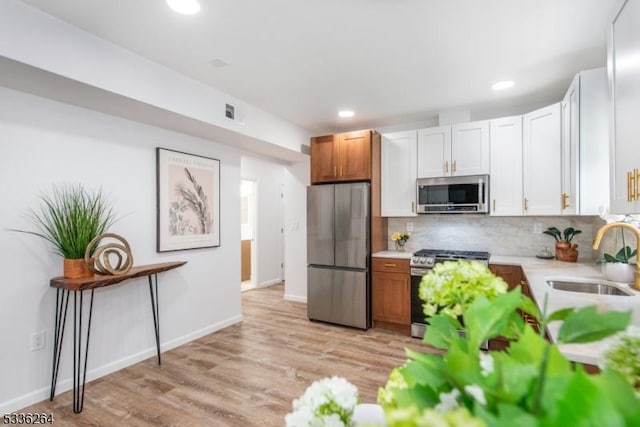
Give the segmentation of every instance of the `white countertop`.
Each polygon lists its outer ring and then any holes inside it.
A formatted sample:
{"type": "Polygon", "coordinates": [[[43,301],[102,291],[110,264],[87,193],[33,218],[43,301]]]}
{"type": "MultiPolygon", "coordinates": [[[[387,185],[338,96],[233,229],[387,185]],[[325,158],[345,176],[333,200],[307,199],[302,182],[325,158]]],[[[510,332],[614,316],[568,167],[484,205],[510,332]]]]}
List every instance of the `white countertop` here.
{"type": "MultiPolygon", "coordinates": [[[[504,256],[494,255],[490,258],[490,264],[496,264],[521,266],[528,282],[532,295],[541,310],[547,296],[547,312],[551,313],[563,308],[596,305],[600,312],[615,310],[620,311],[633,310],[631,325],[640,327],[640,292],[633,289],[628,285],[615,283],[606,281],[599,265],[593,261],[573,263],[551,260],[545,260],[532,257],[504,256]],[[552,279],[567,279],[571,280],[582,279],[601,280],[607,283],[632,292],[633,296],[600,295],[565,291],[553,289],[545,282],[552,279]]],[[[594,365],[598,365],[604,353],[610,347],[613,337],[592,343],[580,344],[566,344],[560,345],[560,350],[569,360],[594,365]]],[[[410,259],[412,252],[381,251],[374,254],[373,257],[410,259]]],[[[547,328],[552,341],[556,341],[561,323],[553,321],[547,328]]]]}
{"type": "MultiPolygon", "coordinates": [[[[620,311],[633,310],[631,325],[640,326],[640,292],[633,290],[628,284],[618,284],[606,281],[599,265],[594,262],[582,263],[571,263],[553,260],[543,260],[531,257],[493,256],[489,259],[491,264],[521,265],[527,279],[532,294],[541,310],[547,295],[547,312],[551,313],[562,308],[596,305],[600,312],[615,310],[620,311]],[[546,281],[551,279],[591,279],[602,280],[607,283],[632,292],[634,296],[624,296],[602,295],[572,292],[553,289],[547,285],[546,281]]],[[[605,352],[611,344],[612,337],[592,343],[560,345],[560,350],[568,359],[573,361],[597,365],[605,352]]],[[[556,341],[561,322],[553,322],[547,328],[552,340],[556,341]]]]}
{"type": "Polygon", "coordinates": [[[412,257],[413,253],[410,251],[398,252],[400,251],[382,251],[372,254],[373,257],[382,258],[388,258],[405,259],[409,259],[412,257]]]}

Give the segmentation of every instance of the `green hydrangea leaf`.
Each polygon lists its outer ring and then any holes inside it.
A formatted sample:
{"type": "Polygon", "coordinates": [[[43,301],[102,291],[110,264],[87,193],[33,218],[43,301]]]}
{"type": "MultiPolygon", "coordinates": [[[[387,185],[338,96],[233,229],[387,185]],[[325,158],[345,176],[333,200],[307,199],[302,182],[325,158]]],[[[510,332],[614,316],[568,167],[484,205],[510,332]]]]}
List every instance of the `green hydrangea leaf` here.
{"type": "Polygon", "coordinates": [[[623,417],[627,426],[640,426],[640,406],[638,402],[638,397],[631,386],[623,377],[616,372],[611,370],[606,369],[599,375],[595,375],[590,377],[594,384],[608,396],[614,404],[616,409],[623,417]]]}
{"type": "Polygon", "coordinates": [[[515,405],[507,404],[498,404],[498,416],[497,423],[492,425],[499,427],[511,427],[515,426],[522,427],[537,427],[538,423],[536,418],[519,407],[515,405]]]}
{"type": "Polygon", "coordinates": [[[462,343],[457,342],[452,344],[444,358],[446,366],[446,370],[453,383],[458,385],[463,384],[478,384],[481,380],[480,369],[478,357],[478,350],[472,350],[472,354],[469,354],[466,346],[461,346],[462,343]]]}
{"type": "Polygon", "coordinates": [[[427,326],[423,341],[437,348],[443,349],[447,349],[454,340],[459,340],[458,329],[455,320],[446,315],[435,315],[429,319],[429,325],[427,326]]]}
{"type": "MultiPolygon", "coordinates": [[[[535,318],[536,320],[540,321],[541,317],[540,311],[538,307],[532,299],[524,295],[522,295],[520,307],[518,308],[524,312],[535,318]]],[[[520,289],[519,285],[516,289],[520,289]]]]}
{"type": "Polygon", "coordinates": [[[435,390],[439,389],[446,381],[445,364],[441,356],[437,356],[433,355],[433,358],[429,360],[413,361],[407,362],[400,370],[400,372],[404,378],[406,383],[410,387],[420,384],[428,386],[435,390]]]}
{"type": "Polygon", "coordinates": [[[547,322],[558,321],[564,320],[565,319],[576,310],[573,308],[564,308],[566,309],[561,309],[554,312],[549,315],[547,319],[547,322]]]}
{"type": "Polygon", "coordinates": [[[598,314],[595,306],[589,306],[575,311],[565,318],[558,334],[558,343],[582,343],[596,341],[623,330],[629,325],[631,318],[631,311],[626,312],[612,311],[598,314]]]}
{"type": "Polygon", "coordinates": [[[514,404],[518,402],[531,392],[534,386],[539,373],[539,365],[532,363],[520,363],[504,352],[492,352],[494,360],[494,367],[497,378],[493,391],[497,400],[514,404]]]}
{"type": "Polygon", "coordinates": [[[481,296],[477,298],[464,314],[465,329],[469,335],[468,338],[470,348],[479,348],[480,344],[484,341],[502,334],[508,327],[513,314],[521,304],[521,293],[518,288],[508,293],[497,296],[491,303],[487,298],[481,296]]]}
{"type": "Polygon", "coordinates": [[[577,369],[563,394],[555,403],[556,413],[551,414],[550,419],[546,420],[545,425],[554,426],[593,426],[622,427],[626,425],[622,414],[616,410],[616,406],[606,392],[581,369],[577,369]]]}

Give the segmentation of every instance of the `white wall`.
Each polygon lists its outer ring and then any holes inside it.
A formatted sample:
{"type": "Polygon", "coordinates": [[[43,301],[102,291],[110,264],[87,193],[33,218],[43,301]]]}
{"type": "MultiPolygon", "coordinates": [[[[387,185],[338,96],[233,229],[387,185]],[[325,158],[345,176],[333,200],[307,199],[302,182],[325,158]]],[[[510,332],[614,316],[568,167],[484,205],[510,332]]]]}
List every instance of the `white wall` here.
{"type": "Polygon", "coordinates": [[[246,156],[241,157],[241,179],[254,181],[256,185],[256,205],[257,210],[256,227],[256,264],[255,280],[256,286],[266,286],[281,282],[282,271],[280,265],[282,261],[282,239],[280,230],[283,224],[283,205],[281,201],[280,192],[285,180],[285,165],[276,161],[269,160],[246,156]]]}
{"type": "MultiPolygon", "coordinates": [[[[195,138],[6,89],[0,88],[0,252],[3,280],[0,290],[0,413],[10,412],[47,397],[50,383],[55,291],[49,287],[49,278],[61,275],[62,258],[52,253],[43,240],[29,235],[10,232],[6,228],[33,229],[24,215],[28,208],[38,206],[37,194],[50,190],[52,184],[81,182],[90,188],[100,186],[112,197],[119,220],[111,230],[122,235],[130,242],[136,265],[182,259],[189,262],[184,267],[159,275],[161,338],[163,351],[241,320],[240,297],[240,202],[239,193],[240,171],[240,153],[232,147],[195,138]],[[156,191],[155,150],[158,146],[216,158],[221,161],[221,247],[156,254],[156,191]],[[46,348],[42,351],[30,352],[30,335],[38,331],[46,331],[46,348]]],[[[155,351],[152,317],[146,279],[136,279],[123,284],[96,291],[88,366],[88,378],[92,379],[153,355],[155,351]]],[[[62,356],[58,393],[71,387],[71,330],[68,322],[62,356]]]]}
{"type": "Polygon", "coordinates": [[[285,177],[285,299],[294,301],[307,302],[307,246],[306,241],[307,233],[306,222],[306,189],[310,181],[310,161],[299,162],[287,167],[285,177]]]}

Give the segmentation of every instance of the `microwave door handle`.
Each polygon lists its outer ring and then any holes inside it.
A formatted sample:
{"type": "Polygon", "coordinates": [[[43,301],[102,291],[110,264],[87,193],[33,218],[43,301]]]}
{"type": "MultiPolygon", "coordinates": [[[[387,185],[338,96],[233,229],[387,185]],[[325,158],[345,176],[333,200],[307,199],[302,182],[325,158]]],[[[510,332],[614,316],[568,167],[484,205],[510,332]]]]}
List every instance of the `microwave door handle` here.
{"type": "Polygon", "coordinates": [[[483,187],[484,187],[482,178],[480,178],[478,184],[478,200],[481,207],[484,203],[484,191],[483,187]]]}

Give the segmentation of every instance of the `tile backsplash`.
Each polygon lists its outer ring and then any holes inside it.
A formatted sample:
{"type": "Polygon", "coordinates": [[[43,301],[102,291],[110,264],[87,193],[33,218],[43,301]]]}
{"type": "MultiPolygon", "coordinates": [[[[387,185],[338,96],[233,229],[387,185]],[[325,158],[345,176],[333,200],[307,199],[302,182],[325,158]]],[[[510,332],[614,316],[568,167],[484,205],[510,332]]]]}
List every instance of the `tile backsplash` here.
{"type": "MultiPolygon", "coordinates": [[[[405,247],[409,253],[421,249],[441,249],[487,251],[493,255],[534,256],[546,248],[553,253],[555,242],[553,237],[543,234],[534,233],[534,226],[538,225],[542,231],[553,225],[561,230],[570,226],[582,230],[582,233],[574,238],[572,242],[578,244],[579,260],[589,260],[599,258],[598,252],[592,250],[593,239],[597,231],[605,222],[596,216],[536,217],[495,217],[486,215],[451,214],[423,215],[413,217],[388,219],[388,234],[398,231],[406,231],[408,222],[414,224],[411,236],[405,247]]],[[[394,250],[394,244],[389,237],[388,246],[390,250],[394,250]]]]}

